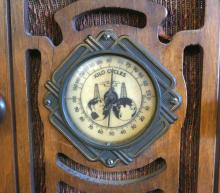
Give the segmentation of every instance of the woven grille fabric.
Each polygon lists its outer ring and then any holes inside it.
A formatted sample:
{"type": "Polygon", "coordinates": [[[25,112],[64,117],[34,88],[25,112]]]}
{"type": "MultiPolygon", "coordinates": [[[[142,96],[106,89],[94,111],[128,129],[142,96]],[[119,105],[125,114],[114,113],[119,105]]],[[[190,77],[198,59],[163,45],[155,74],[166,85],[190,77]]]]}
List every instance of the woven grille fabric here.
{"type": "MultiPolygon", "coordinates": [[[[200,28],[204,22],[204,16],[205,0],[151,0],[165,6],[168,11],[168,16],[166,20],[163,25],[164,31],[168,37],[173,35],[177,32],[183,30],[200,28]]],[[[33,35],[40,35],[49,37],[53,42],[56,46],[60,43],[62,39],[62,35],[59,27],[56,23],[54,19],[54,13],[60,9],[76,1],[76,0],[28,0],[28,14],[27,28],[29,32],[33,35]]]]}

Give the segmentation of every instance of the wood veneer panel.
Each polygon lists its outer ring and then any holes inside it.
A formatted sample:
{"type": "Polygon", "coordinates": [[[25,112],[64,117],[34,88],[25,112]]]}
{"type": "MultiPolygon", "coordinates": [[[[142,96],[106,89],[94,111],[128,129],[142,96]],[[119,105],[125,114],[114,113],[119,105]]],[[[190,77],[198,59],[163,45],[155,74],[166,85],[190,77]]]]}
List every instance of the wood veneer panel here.
{"type": "Polygon", "coordinates": [[[203,70],[202,93],[201,107],[200,128],[200,137],[199,158],[198,179],[197,192],[212,192],[214,187],[214,170],[215,158],[216,138],[217,120],[218,98],[218,91],[219,67],[218,59],[219,53],[219,7],[219,2],[207,1],[206,3],[205,24],[203,28],[203,32],[206,36],[202,38],[202,40],[200,44],[203,48],[204,52],[203,65],[203,70]],[[213,36],[214,33],[217,36],[213,36]]]}
{"type": "MultiPolygon", "coordinates": [[[[154,1],[161,4],[168,8],[168,18],[164,21],[163,27],[167,35],[171,36],[177,32],[182,30],[191,29],[196,29],[202,27],[204,23],[205,4],[205,0],[195,0],[191,4],[186,1],[177,1],[173,2],[169,1],[167,3],[164,1],[154,1]]],[[[196,131],[199,133],[199,127],[197,123],[194,129],[194,125],[189,126],[187,125],[183,128],[182,141],[184,144],[181,149],[182,160],[186,160],[181,162],[180,185],[180,192],[186,191],[195,190],[196,188],[195,184],[197,183],[197,171],[195,167],[198,165],[198,147],[199,140],[198,135],[193,135],[187,130],[196,131]],[[189,170],[184,166],[189,166],[189,170]]],[[[123,20],[119,18],[120,14],[114,18],[116,13],[112,13],[113,11],[101,13],[101,9],[98,13],[97,11],[93,14],[81,16],[79,20],[76,21],[79,29],[82,30],[88,27],[87,24],[91,27],[97,25],[91,21],[94,17],[99,18],[98,23],[100,25],[111,23],[111,21],[105,21],[102,17],[110,18],[119,25],[121,20],[129,25],[131,19],[131,24],[135,26],[136,25],[138,26],[140,19],[136,18],[136,21],[131,18],[127,19],[127,17],[123,20]],[[111,14],[111,16],[108,15],[111,14]]],[[[37,6],[37,2],[33,2],[29,1],[30,8],[29,19],[30,17],[29,24],[32,29],[31,32],[34,35],[39,34],[39,29],[44,23],[44,18],[42,15],[40,18],[41,23],[36,24],[33,19],[35,14],[37,14],[30,10],[37,6]]],[[[190,55],[190,51],[188,51],[184,59],[184,63],[187,63],[187,66],[198,66],[203,64],[200,61],[203,56],[202,55],[197,57],[197,60],[188,59],[187,55],[190,55]]],[[[187,76],[189,83],[194,82],[193,78],[195,77],[192,73],[191,75],[189,69],[187,76]]],[[[54,26],[52,22],[48,28],[53,29],[54,26]]],[[[42,30],[40,34],[44,34],[44,30],[42,30]]],[[[201,113],[200,111],[196,112],[195,110],[195,114],[201,113]]],[[[57,3],[58,7],[62,4],[57,3]]],[[[189,117],[187,116],[186,120],[190,118],[190,114],[189,117]]],[[[200,97],[199,99],[194,101],[200,101],[200,97]]],[[[201,80],[202,76],[198,79],[201,80]]],[[[120,17],[123,17],[122,13],[120,17]]],[[[52,37],[52,34],[48,35],[52,37]]],[[[53,12],[50,13],[53,15],[53,12]]],[[[188,111],[191,112],[191,109],[188,111]]]]}
{"type": "MultiPolygon", "coordinates": [[[[205,4],[205,0],[166,0],[168,1],[162,0],[152,0],[152,1],[162,5],[167,8],[168,12],[168,16],[163,23],[164,34],[160,34],[165,36],[166,40],[171,40],[173,35],[177,33],[178,31],[187,30],[197,29],[201,28],[204,24],[205,4]]],[[[59,0],[55,2],[47,1],[41,1],[27,0],[27,5],[28,9],[26,11],[26,31],[32,35],[46,36],[50,38],[55,45],[61,44],[62,38],[62,34],[60,28],[57,24],[54,19],[54,15],[57,11],[66,6],[70,4],[75,2],[77,0],[59,0]]],[[[100,25],[102,22],[101,15],[97,16],[100,25]]],[[[125,23],[129,23],[128,19],[124,18],[125,23]]],[[[112,20],[117,21],[113,15],[112,20]]],[[[87,24],[85,23],[82,25],[84,26],[87,24]]]]}
{"type": "Polygon", "coordinates": [[[10,56],[11,58],[10,51],[10,25],[9,9],[9,5],[7,1],[0,1],[0,26],[1,24],[0,33],[0,43],[1,47],[0,58],[0,95],[4,97],[6,101],[6,114],[4,119],[2,123],[0,123],[0,151],[1,155],[0,164],[0,193],[10,193],[16,191],[16,184],[14,148],[14,141],[13,135],[14,137],[13,122],[13,113],[12,102],[11,98],[13,95],[11,92],[11,65],[10,56]]]}
{"type": "MultiPolygon", "coordinates": [[[[168,8],[168,16],[163,25],[163,28],[166,34],[161,34],[169,41],[173,35],[179,31],[190,29],[197,29],[202,27],[204,23],[205,5],[205,0],[196,0],[190,3],[186,0],[172,1],[167,1],[155,0],[153,1],[163,5],[168,8]]],[[[197,119],[191,120],[191,108],[189,108],[185,125],[182,130],[181,163],[180,170],[181,168],[180,177],[180,192],[194,192],[197,188],[197,178],[198,170],[197,172],[199,144],[199,119],[194,123],[190,123],[197,119]]],[[[88,13],[82,13],[76,21],[76,26],[81,30],[93,26],[111,24],[113,22],[116,24],[120,24],[120,22],[124,22],[126,24],[134,26],[142,26],[143,22],[140,22],[140,15],[134,16],[130,16],[130,18],[122,13],[118,12],[114,12],[111,10],[106,9],[88,13]],[[105,20],[105,18],[109,18],[112,20],[105,20]],[[92,18],[96,18],[93,23],[92,18]]],[[[36,19],[38,15],[32,10],[37,9],[44,13],[48,12],[46,8],[40,8],[38,5],[39,2],[28,1],[29,7],[29,19],[28,23],[32,35],[46,35],[50,37],[54,40],[62,36],[58,26],[54,23],[53,16],[57,9],[51,9],[49,18],[47,14],[43,14],[38,18],[40,22],[37,23],[36,19]],[[48,33],[50,28],[51,31],[57,31],[57,33],[48,33]],[[45,19],[52,22],[46,22],[50,25],[45,25],[45,19]]],[[[195,59],[191,58],[192,49],[185,53],[187,57],[184,57],[184,74],[187,79],[188,84],[187,85],[190,94],[189,98],[189,107],[193,107],[193,103],[201,101],[201,95],[197,96],[197,91],[195,87],[189,83],[197,82],[202,80],[202,75],[197,78],[190,70],[190,67],[194,67],[193,69],[199,68],[202,64],[203,55],[197,54],[195,59]],[[195,91],[193,92],[194,87],[195,91]]],[[[58,10],[64,5],[66,5],[70,2],[65,1],[65,4],[61,1],[49,6],[55,7],[56,6],[58,10]]],[[[200,112],[200,110],[195,110],[193,115],[197,116],[200,112]]],[[[201,75],[202,70],[198,71],[201,75]]],[[[130,14],[127,11],[126,14],[130,14]]]]}
{"type": "MultiPolygon", "coordinates": [[[[155,30],[151,35],[143,34],[138,30],[133,31],[131,28],[112,28],[120,34],[125,33],[131,36],[144,44],[148,43],[147,48],[154,53],[169,70],[177,75],[178,88],[181,92],[184,98],[184,104],[178,115],[182,118],[185,111],[186,103],[186,98],[184,93],[181,70],[177,70],[183,61],[182,54],[186,46],[192,44],[199,44],[212,52],[211,54],[204,53],[204,75],[203,88],[210,88],[208,94],[205,89],[202,89],[202,99],[200,145],[200,154],[198,178],[199,187],[197,192],[211,192],[212,188],[214,168],[213,169],[214,161],[215,139],[215,132],[216,126],[215,122],[216,118],[216,98],[217,88],[211,85],[216,85],[217,77],[217,61],[216,57],[218,50],[218,29],[212,26],[218,26],[218,20],[212,18],[218,18],[217,0],[207,1],[207,12],[205,25],[203,29],[194,31],[181,32],[175,35],[170,45],[159,45],[155,36],[155,30]],[[207,166],[203,163],[209,163],[209,167],[206,170],[206,174],[200,169],[207,166]],[[205,120],[207,114],[212,121],[208,123],[205,120]],[[208,101],[212,101],[205,109],[204,106],[208,101]],[[206,80],[210,75],[215,78],[206,80]],[[205,39],[210,36],[210,42],[205,39]],[[209,29],[213,29],[211,35],[209,29]],[[211,66],[209,61],[213,61],[211,66]],[[209,184],[203,183],[209,181],[209,184]],[[207,137],[208,132],[210,137],[207,137]]],[[[81,0],[80,4],[71,5],[65,9],[60,11],[56,16],[57,21],[60,25],[63,33],[63,42],[59,47],[55,48],[51,45],[43,37],[31,37],[24,35],[24,25],[22,22],[22,14],[18,18],[18,9],[23,12],[23,6],[20,1],[20,5],[14,2],[12,20],[15,25],[13,33],[14,41],[13,48],[15,55],[14,59],[16,71],[15,73],[16,81],[20,81],[21,88],[25,90],[25,82],[24,69],[19,69],[19,64],[25,62],[23,55],[23,50],[32,48],[36,48],[41,51],[43,68],[41,78],[39,85],[39,93],[38,100],[42,102],[45,93],[44,86],[45,82],[53,71],[73,48],[75,44],[80,43],[85,35],[91,33],[95,35],[105,27],[95,27],[92,31],[86,30],[78,35],[73,32],[69,24],[74,13],[78,14],[75,6],[80,6],[83,11],[87,11],[89,7],[96,8],[103,3],[110,6],[116,5],[120,5],[120,1],[105,2],[103,1],[96,4],[95,3],[81,0]],[[15,37],[15,32],[20,33],[19,39],[15,37]],[[73,46],[69,42],[76,42],[73,46]],[[16,77],[19,73],[20,77],[16,77]]],[[[38,103],[42,120],[45,125],[45,139],[46,173],[47,192],[56,192],[56,185],[60,180],[60,176],[62,176],[62,180],[74,187],[84,190],[88,189],[97,192],[110,190],[105,187],[102,190],[95,185],[87,184],[85,185],[79,180],[66,175],[66,173],[56,168],[55,163],[56,151],[60,151],[71,157],[73,157],[89,166],[103,168],[95,163],[88,163],[78,152],[73,150],[72,146],[48,123],[48,114],[45,110],[42,103],[38,103]]],[[[162,175],[150,180],[146,183],[137,186],[129,187],[123,189],[111,187],[112,191],[124,192],[128,188],[133,191],[146,192],[142,186],[148,189],[160,188],[168,192],[178,192],[178,187],[179,163],[175,162],[179,159],[180,153],[179,151],[180,135],[181,119],[174,129],[173,126],[167,134],[154,144],[147,152],[149,156],[145,156],[129,167],[134,167],[140,164],[142,159],[147,163],[150,158],[162,155],[168,162],[168,170],[162,175]],[[172,179],[172,183],[165,184],[166,179],[172,179]],[[172,156],[168,153],[172,148],[172,156]],[[155,183],[158,187],[153,187],[155,183]]],[[[28,116],[27,105],[24,101],[22,105],[25,119],[21,125],[20,105],[16,103],[17,119],[17,123],[24,129],[18,129],[21,133],[17,137],[18,143],[22,145],[18,148],[19,169],[25,170],[19,174],[21,178],[20,187],[23,190],[27,190],[32,187],[25,182],[25,174],[28,175],[29,169],[24,167],[26,163],[22,158],[23,155],[29,162],[28,154],[30,150],[28,146],[29,142],[28,129],[28,116]],[[23,140],[21,140],[21,134],[23,135],[23,140]]],[[[162,9],[157,12],[156,19],[157,23],[165,15],[162,9]]],[[[18,96],[17,102],[21,97],[26,98],[25,92],[19,96],[18,88],[14,93],[18,96]]],[[[130,8],[135,1],[129,1],[130,5],[126,4],[125,7],[130,8]]],[[[149,23],[155,27],[156,23],[149,23]]],[[[120,170],[120,168],[115,169],[120,170]]]]}

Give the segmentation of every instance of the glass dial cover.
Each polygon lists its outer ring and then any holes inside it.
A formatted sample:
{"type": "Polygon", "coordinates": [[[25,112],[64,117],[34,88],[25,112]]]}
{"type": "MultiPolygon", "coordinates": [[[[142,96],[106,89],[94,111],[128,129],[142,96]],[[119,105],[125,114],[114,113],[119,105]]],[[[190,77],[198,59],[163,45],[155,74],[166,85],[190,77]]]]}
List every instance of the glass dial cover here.
{"type": "Polygon", "coordinates": [[[157,96],[156,89],[151,77],[145,69],[136,62],[127,57],[111,54],[105,54],[87,59],[75,68],[70,74],[63,92],[62,102],[65,108],[65,117],[70,127],[86,139],[93,142],[109,144],[122,144],[132,140],[143,133],[151,123],[156,111],[157,105],[157,96]]]}

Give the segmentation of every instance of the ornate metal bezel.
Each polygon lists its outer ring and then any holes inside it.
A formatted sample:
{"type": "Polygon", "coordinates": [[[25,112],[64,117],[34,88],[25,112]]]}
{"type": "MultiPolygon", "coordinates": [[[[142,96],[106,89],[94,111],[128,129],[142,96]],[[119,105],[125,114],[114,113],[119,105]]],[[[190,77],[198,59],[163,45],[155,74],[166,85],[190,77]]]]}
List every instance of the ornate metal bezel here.
{"type": "Polygon", "coordinates": [[[144,150],[164,133],[177,118],[174,112],[180,105],[182,101],[181,97],[174,91],[175,85],[175,78],[155,59],[152,56],[147,50],[143,50],[133,42],[126,36],[117,37],[115,33],[111,31],[105,31],[100,33],[96,39],[90,36],[72,52],[66,61],[57,69],[53,75],[52,80],[47,82],[46,87],[49,91],[45,98],[45,106],[51,111],[50,120],[53,125],[68,138],[71,143],[82,152],[85,157],[92,161],[100,161],[105,165],[109,167],[114,167],[118,161],[122,161],[123,163],[128,164],[144,150]],[[95,56],[106,54],[118,55],[129,58],[144,68],[151,78],[156,89],[157,95],[157,109],[150,125],[141,135],[123,144],[116,144],[118,145],[100,143],[89,138],[79,132],[71,122],[68,117],[63,99],[64,98],[66,86],[71,75],[77,67],[85,61],[95,56]]]}

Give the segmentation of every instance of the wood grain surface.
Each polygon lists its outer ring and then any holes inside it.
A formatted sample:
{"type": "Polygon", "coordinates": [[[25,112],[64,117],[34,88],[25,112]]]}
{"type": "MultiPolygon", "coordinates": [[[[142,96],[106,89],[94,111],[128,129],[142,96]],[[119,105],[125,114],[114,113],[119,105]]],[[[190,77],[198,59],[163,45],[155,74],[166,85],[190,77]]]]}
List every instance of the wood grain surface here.
{"type": "Polygon", "coordinates": [[[3,121],[0,124],[0,150],[1,154],[0,163],[0,193],[11,193],[16,191],[15,162],[14,157],[15,159],[14,148],[14,141],[13,119],[12,98],[11,100],[12,95],[11,90],[11,68],[10,70],[11,65],[10,61],[9,40],[10,31],[9,30],[9,26],[7,26],[10,17],[8,17],[8,6],[7,1],[0,1],[0,26],[1,24],[0,33],[0,43],[1,47],[0,56],[0,96],[4,97],[6,102],[6,114],[3,121]]]}
{"type": "Polygon", "coordinates": [[[180,177],[179,192],[197,192],[197,186],[196,186],[198,178],[198,167],[199,151],[200,129],[200,124],[201,102],[201,97],[203,73],[203,50],[199,45],[193,46],[192,45],[185,48],[184,53],[184,61],[183,66],[184,71],[183,72],[187,87],[188,99],[187,104],[187,112],[185,121],[181,133],[181,145],[180,168],[180,177]]]}
{"type": "MultiPolygon", "coordinates": [[[[13,67],[15,88],[16,132],[18,163],[19,187],[20,192],[31,192],[35,183],[34,175],[32,153],[32,138],[33,126],[30,118],[31,114],[30,97],[27,84],[30,80],[27,75],[28,69],[32,65],[26,56],[28,49],[39,49],[41,56],[41,64],[36,64],[41,66],[39,83],[38,88],[38,107],[44,133],[43,138],[45,170],[45,180],[41,181],[43,188],[38,192],[56,192],[58,184],[61,182],[78,190],[89,193],[107,192],[133,192],[145,193],[156,189],[160,189],[169,193],[174,193],[179,191],[181,129],[184,123],[187,106],[187,95],[185,81],[183,75],[183,54],[186,46],[199,44],[203,49],[203,59],[200,124],[198,170],[198,184],[194,184],[197,188],[198,193],[208,193],[213,191],[215,156],[215,138],[217,118],[218,68],[218,53],[219,31],[218,27],[219,21],[219,2],[216,0],[210,0],[206,2],[206,11],[204,27],[200,29],[179,32],[174,36],[169,44],[164,44],[159,41],[157,33],[158,27],[166,15],[166,10],[161,6],[154,4],[149,1],[125,0],[99,1],[79,0],[62,9],[55,14],[55,20],[60,27],[62,34],[61,42],[59,46],[54,46],[46,37],[32,36],[27,32],[27,26],[24,22],[23,16],[25,15],[24,2],[20,0],[11,0],[12,28],[13,67]],[[177,85],[177,91],[183,96],[183,103],[181,107],[177,112],[179,119],[169,130],[166,134],[157,141],[141,156],[128,166],[121,165],[112,169],[106,168],[99,163],[88,162],[48,121],[49,113],[45,108],[43,104],[43,99],[46,93],[45,84],[55,70],[81,41],[82,42],[88,35],[98,36],[99,32],[110,28],[113,29],[119,36],[126,34],[149,50],[171,73],[175,74],[177,85]],[[147,165],[157,158],[161,157],[166,160],[167,166],[166,170],[159,175],[142,182],[137,183],[124,186],[115,186],[94,184],[70,175],[56,166],[57,153],[62,153],[84,166],[108,172],[114,172],[127,171],[147,165]],[[75,31],[72,27],[73,18],[83,12],[104,7],[122,7],[128,9],[133,9],[145,13],[147,17],[147,26],[142,29],[122,25],[109,25],[92,27],[79,32],[75,31]]],[[[181,191],[184,192],[190,192],[194,189],[181,191]]]]}

